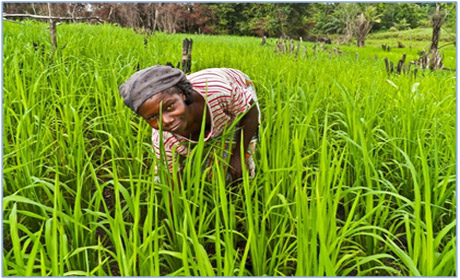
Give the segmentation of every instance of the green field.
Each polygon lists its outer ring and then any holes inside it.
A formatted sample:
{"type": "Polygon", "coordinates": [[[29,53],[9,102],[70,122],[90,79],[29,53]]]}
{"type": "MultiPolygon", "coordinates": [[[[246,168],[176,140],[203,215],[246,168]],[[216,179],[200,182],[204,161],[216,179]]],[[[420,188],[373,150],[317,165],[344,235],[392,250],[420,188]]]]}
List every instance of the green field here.
{"type": "MultiPolygon", "coordinates": [[[[455,276],[456,269],[456,72],[443,70],[390,75],[385,71],[384,56],[396,64],[405,51],[409,60],[415,59],[417,49],[401,49],[383,53],[376,39],[367,48],[341,47],[341,54],[318,47],[314,54],[311,43],[304,43],[306,54],[294,55],[275,53],[274,39],[262,47],[258,38],[155,33],[154,37],[136,34],[131,30],[108,25],[64,24],[57,27],[58,50],[52,51],[47,24],[3,22],[3,276],[102,276],[113,275],[136,276],[206,276],[455,276]],[[213,67],[230,67],[240,69],[251,77],[258,93],[262,118],[256,163],[258,170],[254,180],[245,176],[242,184],[234,188],[226,187],[223,167],[217,164],[204,172],[190,160],[203,157],[206,152],[202,140],[187,159],[183,177],[186,183],[180,191],[154,182],[154,156],[151,151],[150,128],[124,105],[117,87],[138,69],[180,60],[183,38],[193,38],[192,71],[213,67]],[[207,171],[214,174],[211,182],[205,181],[207,171]]],[[[456,68],[454,47],[444,53],[446,67],[456,68]]]]}

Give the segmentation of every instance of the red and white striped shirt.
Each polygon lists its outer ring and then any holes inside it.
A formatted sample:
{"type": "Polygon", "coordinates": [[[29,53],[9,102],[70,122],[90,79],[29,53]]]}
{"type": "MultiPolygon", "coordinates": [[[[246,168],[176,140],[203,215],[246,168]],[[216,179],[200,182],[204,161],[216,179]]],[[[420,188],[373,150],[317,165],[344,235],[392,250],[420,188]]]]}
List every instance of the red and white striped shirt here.
{"type": "MultiPolygon", "coordinates": [[[[226,126],[231,124],[236,117],[248,110],[251,106],[250,101],[253,100],[257,105],[257,97],[251,82],[247,76],[239,70],[227,68],[212,68],[199,71],[187,76],[194,89],[205,98],[211,117],[211,130],[205,137],[204,141],[221,135],[226,126]]],[[[163,140],[167,163],[170,172],[173,172],[173,151],[182,156],[188,155],[188,142],[195,143],[197,142],[182,136],[163,131],[163,140]]],[[[153,149],[158,159],[160,159],[160,135],[158,130],[153,129],[152,134],[153,149]]],[[[179,170],[183,168],[179,165],[179,170]]]]}

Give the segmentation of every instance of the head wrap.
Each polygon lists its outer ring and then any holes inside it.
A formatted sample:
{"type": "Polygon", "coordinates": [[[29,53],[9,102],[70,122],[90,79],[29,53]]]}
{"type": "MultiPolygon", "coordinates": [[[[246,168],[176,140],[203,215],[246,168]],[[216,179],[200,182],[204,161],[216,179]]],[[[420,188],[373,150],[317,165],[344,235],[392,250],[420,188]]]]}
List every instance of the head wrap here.
{"type": "Polygon", "coordinates": [[[135,73],[124,83],[119,87],[119,91],[126,106],[130,107],[136,113],[141,105],[147,100],[156,94],[157,94],[176,85],[177,83],[188,82],[185,75],[181,70],[173,68],[169,66],[156,65],[139,71],[135,73]]]}

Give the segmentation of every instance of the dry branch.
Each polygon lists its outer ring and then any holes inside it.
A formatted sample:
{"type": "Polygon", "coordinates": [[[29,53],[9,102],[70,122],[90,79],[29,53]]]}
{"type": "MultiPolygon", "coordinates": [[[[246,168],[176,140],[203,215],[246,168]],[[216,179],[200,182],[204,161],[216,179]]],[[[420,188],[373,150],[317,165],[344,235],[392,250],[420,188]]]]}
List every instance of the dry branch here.
{"type": "Polygon", "coordinates": [[[5,18],[10,17],[14,17],[31,18],[49,20],[63,21],[72,20],[96,20],[100,22],[104,22],[98,17],[67,17],[47,16],[36,15],[26,14],[9,14],[3,13],[3,17],[5,18]]]}

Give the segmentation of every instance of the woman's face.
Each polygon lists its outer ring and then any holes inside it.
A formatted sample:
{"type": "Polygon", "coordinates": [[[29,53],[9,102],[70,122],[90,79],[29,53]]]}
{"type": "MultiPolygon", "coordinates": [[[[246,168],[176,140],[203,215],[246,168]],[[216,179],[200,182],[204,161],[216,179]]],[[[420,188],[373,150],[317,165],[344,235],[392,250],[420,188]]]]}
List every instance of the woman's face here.
{"type": "Polygon", "coordinates": [[[190,135],[188,122],[192,119],[191,113],[185,101],[186,97],[183,93],[170,89],[157,94],[152,97],[143,103],[143,105],[139,108],[138,112],[147,122],[152,128],[159,130],[160,121],[162,121],[163,130],[186,137],[190,135]],[[160,119],[160,109],[162,114],[162,120],[160,119]]]}

